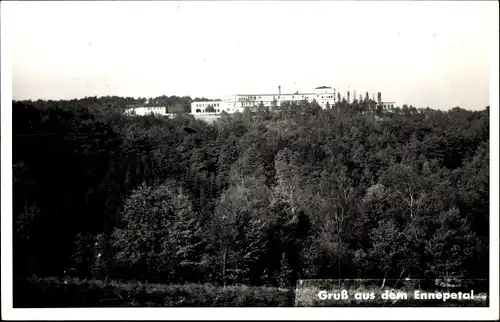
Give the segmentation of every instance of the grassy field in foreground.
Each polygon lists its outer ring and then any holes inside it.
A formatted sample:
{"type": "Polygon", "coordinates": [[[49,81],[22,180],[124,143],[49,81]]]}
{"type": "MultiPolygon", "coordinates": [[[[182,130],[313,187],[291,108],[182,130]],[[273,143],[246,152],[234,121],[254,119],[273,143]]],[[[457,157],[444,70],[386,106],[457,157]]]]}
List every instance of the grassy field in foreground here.
{"type": "Polygon", "coordinates": [[[47,278],[33,278],[25,280],[19,280],[14,283],[14,307],[20,308],[61,307],[178,307],[273,307],[294,306],[293,291],[269,287],[235,286],[220,287],[206,284],[191,284],[177,285],[155,284],[136,282],[126,282],[94,280],[47,278]]]}

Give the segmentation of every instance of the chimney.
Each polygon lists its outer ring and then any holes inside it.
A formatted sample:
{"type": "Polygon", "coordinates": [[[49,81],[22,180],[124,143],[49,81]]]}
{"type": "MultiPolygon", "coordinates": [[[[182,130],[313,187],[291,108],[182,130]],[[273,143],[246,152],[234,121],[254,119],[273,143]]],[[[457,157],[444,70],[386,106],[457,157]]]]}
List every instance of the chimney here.
{"type": "Polygon", "coordinates": [[[281,86],[278,86],[279,91],[279,95],[281,95],[281,86]]]}

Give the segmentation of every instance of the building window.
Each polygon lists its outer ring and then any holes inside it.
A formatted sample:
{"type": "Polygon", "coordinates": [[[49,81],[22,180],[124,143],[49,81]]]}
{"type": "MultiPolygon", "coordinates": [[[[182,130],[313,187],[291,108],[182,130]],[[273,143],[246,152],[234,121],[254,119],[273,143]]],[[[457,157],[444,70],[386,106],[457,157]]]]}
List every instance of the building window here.
{"type": "Polygon", "coordinates": [[[196,109],[196,113],[201,113],[201,110],[200,109],[196,109]]]}

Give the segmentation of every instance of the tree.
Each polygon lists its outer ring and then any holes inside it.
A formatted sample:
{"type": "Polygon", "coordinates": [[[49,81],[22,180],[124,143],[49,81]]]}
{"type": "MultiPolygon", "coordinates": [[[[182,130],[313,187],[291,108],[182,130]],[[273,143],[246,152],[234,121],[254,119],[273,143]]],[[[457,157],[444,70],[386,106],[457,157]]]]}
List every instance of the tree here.
{"type": "Polygon", "coordinates": [[[288,258],[285,252],[284,254],[283,252],[280,263],[280,268],[277,279],[278,283],[279,286],[283,288],[289,288],[292,284],[292,277],[293,272],[288,262],[288,258]]]}
{"type": "Polygon", "coordinates": [[[403,236],[401,232],[397,227],[396,223],[391,219],[384,219],[379,222],[379,226],[371,231],[370,235],[372,242],[372,247],[370,250],[370,257],[376,259],[377,266],[379,270],[383,275],[384,279],[388,276],[391,278],[396,278],[400,277],[404,274],[404,270],[401,267],[400,257],[404,255],[404,249],[402,241],[403,236]]]}
{"type": "Polygon", "coordinates": [[[94,237],[94,242],[91,254],[92,254],[92,261],[91,270],[94,276],[101,279],[105,277],[107,278],[109,274],[109,271],[112,266],[112,252],[110,243],[109,238],[110,236],[106,234],[101,233],[94,237]]]}
{"type": "Polygon", "coordinates": [[[469,223],[465,219],[461,217],[456,207],[447,211],[440,213],[435,223],[435,231],[431,238],[425,241],[425,251],[430,260],[427,267],[426,276],[433,279],[447,276],[453,278],[459,279],[464,278],[475,278],[467,273],[467,267],[471,260],[475,258],[475,254],[481,247],[476,237],[470,229],[469,223]]]}
{"type": "Polygon", "coordinates": [[[274,98],[271,104],[272,108],[272,110],[275,110],[279,108],[278,105],[278,103],[276,99],[274,98]]]}
{"type": "Polygon", "coordinates": [[[408,218],[410,221],[416,219],[421,213],[426,195],[422,178],[415,173],[412,166],[406,165],[398,164],[390,167],[386,170],[382,177],[382,184],[390,190],[389,194],[390,196],[389,202],[393,205],[392,209],[396,210],[401,218],[408,218]]]}
{"type": "Polygon", "coordinates": [[[186,267],[199,264],[200,248],[200,229],[196,222],[198,220],[192,210],[191,202],[181,189],[176,188],[176,184],[172,182],[153,187],[142,185],[126,200],[122,218],[123,227],[115,229],[114,236],[114,246],[117,250],[116,261],[121,264],[142,272],[143,276],[156,280],[171,279],[176,277],[183,276],[182,272],[186,267]]]}
{"type": "Polygon", "coordinates": [[[209,105],[205,110],[205,112],[210,113],[215,113],[216,111],[214,107],[212,106],[214,105],[209,105]]]}
{"type": "MultiPolygon", "coordinates": [[[[168,113],[182,113],[186,112],[184,107],[182,103],[178,102],[180,103],[176,103],[169,107],[168,108],[168,113]]],[[[213,107],[212,108],[213,110],[213,107]]]]}
{"type": "Polygon", "coordinates": [[[258,120],[262,121],[270,119],[271,114],[270,113],[269,108],[266,106],[261,102],[257,108],[257,115],[256,115],[258,120]]]}
{"type": "Polygon", "coordinates": [[[75,250],[72,257],[75,265],[73,268],[75,269],[79,276],[83,276],[88,277],[90,272],[87,268],[93,265],[94,248],[94,240],[92,235],[79,233],[76,237],[75,242],[75,250]]]}
{"type": "Polygon", "coordinates": [[[248,282],[260,278],[263,272],[256,266],[266,252],[267,244],[264,228],[269,224],[266,218],[267,208],[269,204],[269,193],[259,178],[243,177],[235,180],[235,185],[231,186],[221,197],[211,224],[214,238],[211,242],[212,247],[218,257],[214,258],[218,264],[216,275],[220,278],[222,284],[240,282],[248,282]]]}

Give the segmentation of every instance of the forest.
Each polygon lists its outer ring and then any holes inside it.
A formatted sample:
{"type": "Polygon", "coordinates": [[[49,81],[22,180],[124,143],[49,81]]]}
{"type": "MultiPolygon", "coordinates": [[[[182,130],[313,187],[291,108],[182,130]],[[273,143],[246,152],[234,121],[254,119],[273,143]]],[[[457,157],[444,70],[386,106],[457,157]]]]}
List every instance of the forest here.
{"type": "MultiPolygon", "coordinates": [[[[172,118],[153,116],[125,116],[122,111],[127,105],[145,103],[146,99],[111,97],[93,98],[65,101],[13,101],[13,188],[14,274],[16,279],[73,277],[109,281],[135,281],[173,285],[210,285],[214,287],[290,287],[299,279],[336,279],[340,278],[391,279],[406,278],[433,279],[445,276],[472,279],[489,278],[489,107],[472,112],[457,107],[447,111],[407,107],[385,110],[369,99],[340,102],[324,110],[314,103],[286,104],[273,110],[261,107],[230,115],[224,114],[216,123],[204,123],[183,112],[172,118]]],[[[151,102],[188,112],[192,98],[162,96],[151,102]]]]}

